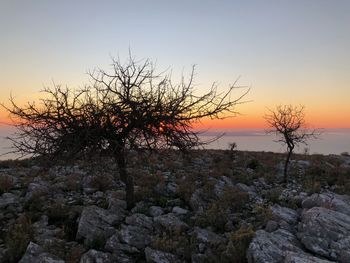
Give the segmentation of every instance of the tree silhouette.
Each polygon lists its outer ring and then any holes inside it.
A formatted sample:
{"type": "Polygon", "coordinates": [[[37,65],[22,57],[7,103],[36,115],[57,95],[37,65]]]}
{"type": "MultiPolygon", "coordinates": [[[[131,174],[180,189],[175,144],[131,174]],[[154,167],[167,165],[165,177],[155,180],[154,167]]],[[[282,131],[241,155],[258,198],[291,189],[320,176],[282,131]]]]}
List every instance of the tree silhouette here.
{"type": "Polygon", "coordinates": [[[284,182],[288,182],[288,167],[291,156],[296,146],[303,144],[307,145],[307,141],[312,138],[316,138],[319,134],[318,130],[312,129],[308,129],[305,121],[305,117],[304,106],[282,105],[278,105],[275,110],[269,110],[270,112],[264,117],[268,124],[271,129],[266,132],[276,134],[279,138],[277,141],[287,146],[287,156],[285,161],[284,170],[284,182]]]}
{"type": "Polygon", "coordinates": [[[39,105],[28,103],[25,107],[18,106],[14,99],[10,98],[11,106],[7,108],[13,118],[17,131],[11,139],[13,143],[14,151],[23,155],[42,156],[48,156],[52,158],[73,158],[90,156],[97,153],[107,153],[113,157],[117,164],[121,181],[125,183],[127,205],[130,210],[134,205],[134,191],[133,178],[127,173],[126,166],[127,151],[131,149],[151,149],[174,148],[184,151],[202,144],[197,132],[193,130],[193,125],[208,117],[212,119],[232,117],[236,114],[236,105],[242,103],[242,99],[249,90],[245,90],[237,97],[233,99],[233,90],[237,88],[236,82],[223,93],[217,92],[217,86],[215,82],[206,93],[199,95],[194,94],[194,67],[187,81],[182,77],[180,84],[173,84],[169,72],[157,73],[154,66],[150,60],[135,61],[131,56],[124,65],[118,60],[113,60],[111,73],[100,69],[89,73],[91,83],[80,90],[72,90],[56,85],[51,88],[44,88],[44,94],[39,105]]]}

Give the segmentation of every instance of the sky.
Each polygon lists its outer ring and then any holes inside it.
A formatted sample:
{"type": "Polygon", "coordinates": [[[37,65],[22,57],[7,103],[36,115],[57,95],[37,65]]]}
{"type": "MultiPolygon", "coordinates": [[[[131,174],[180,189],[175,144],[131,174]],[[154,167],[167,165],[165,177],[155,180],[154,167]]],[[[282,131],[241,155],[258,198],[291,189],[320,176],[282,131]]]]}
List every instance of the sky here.
{"type": "MultiPolygon", "coordinates": [[[[312,126],[327,128],[350,128],[350,1],[346,0],[273,0],[248,0],[244,1],[224,0],[166,0],[92,1],[0,0],[0,102],[7,104],[10,93],[20,103],[38,99],[43,86],[50,86],[53,82],[75,88],[81,87],[88,82],[87,71],[98,67],[108,70],[111,63],[111,57],[118,57],[122,60],[126,59],[130,50],[135,58],[156,60],[159,70],[172,68],[174,80],[182,74],[189,74],[192,65],[196,64],[196,90],[203,93],[215,81],[223,91],[239,77],[238,85],[250,87],[250,91],[246,98],[249,102],[236,107],[241,115],[235,118],[212,122],[207,126],[222,128],[257,128],[265,126],[263,116],[267,110],[281,104],[305,105],[307,122],[312,126]]],[[[0,120],[6,121],[7,113],[0,108],[0,120]]],[[[237,96],[242,92],[237,89],[237,96]]]]}

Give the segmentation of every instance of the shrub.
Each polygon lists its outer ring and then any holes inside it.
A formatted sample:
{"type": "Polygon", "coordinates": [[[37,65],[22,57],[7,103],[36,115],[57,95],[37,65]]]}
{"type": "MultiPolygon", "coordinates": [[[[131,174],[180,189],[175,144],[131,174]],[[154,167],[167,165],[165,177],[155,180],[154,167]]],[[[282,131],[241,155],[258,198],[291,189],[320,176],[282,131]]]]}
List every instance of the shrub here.
{"type": "Polygon", "coordinates": [[[68,251],[67,252],[66,257],[65,259],[67,263],[73,263],[80,262],[80,259],[85,251],[86,251],[82,245],[78,244],[78,245],[73,247],[68,251]]]}
{"type": "Polygon", "coordinates": [[[277,187],[273,189],[272,189],[268,191],[267,191],[265,196],[270,202],[275,203],[279,203],[280,201],[280,199],[279,198],[283,190],[281,187],[277,187]]]}
{"type": "Polygon", "coordinates": [[[72,173],[74,174],[67,175],[65,183],[66,187],[66,189],[69,191],[74,191],[79,192],[81,189],[81,175],[72,173]]]}
{"type": "Polygon", "coordinates": [[[62,203],[55,203],[48,209],[47,213],[50,225],[53,224],[57,226],[61,227],[67,217],[67,216],[69,212],[69,208],[65,205],[62,203]]]}
{"type": "Polygon", "coordinates": [[[22,213],[16,220],[15,224],[10,227],[5,238],[8,251],[6,256],[9,262],[17,262],[22,256],[24,254],[29,243],[33,237],[33,231],[31,223],[29,217],[22,213]]]}
{"type": "Polygon", "coordinates": [[[244,227],[242,225],[239,229],[232,233],[231,234],[229,239],[230,239],[225,252],[222,257],[221,261],[224,262],[243,263],[247,262],[246,255],[246,251],[248,248],[250,243],[253,238],[255,233],[252,226],[244,227]]]}
{"type": "Polygon", "coordinates": [[[246,192],[240,191],[238,188],[234,187],[228,187],[224,192],[218,201],[220,205],[224,207],[230,209],[235,211],[233,212],[240,212],[248,201],[249,201],[249,194],[246,192]]]}
{"type": "Polygon", "coordinates": [[[264,178],[265,178],[267,183],[270,184],[274,184],[272,183],[276,182],[276,175],[272,172],[267,172],[266,174],[265,172],[264,178]]]}
{"type": "Polygon", "coordinates": [[[265,227],[268,221],[272,219],[272,212],[270,209],[270,208],[262,206],[263,205],[256,205],[253,209],[252,213],[255,215],[256,220],[255,224],[256,228],[261,228],[265,227]]]}
{"type": "Polygon", "coordinates": [[[93,249],[100,250],[104,248],[106,241],[106,236],[103,234],[99,234],[101,235],[95,235],[93,239],[91,240],[86,241],[86,244],[88,248],[93,249]]]}
{"type": "Polygon", "coordinates": [[[158,250],[175,254],[184,260],[188,262],[191,260],[191,253],[194,249],[193,245],[188,237],[184,235],[164,235],[160,236],[157,236],[152,240],[151,247],[158,250]]]}
{"type": "Polygon", "coordinates": [[[333,170],[333,172],[329,171],[325,165],[319,164],[315,164],[312,166],[307,170],[306,175],[303,181],[302,186],[303,184],[303,189],[310,194],[315,193],[319,193],[321,189],[322,185],[322,183],[331,185],[335,184],[336,180],[336,173],[335,175],[333,170]],[[333,174],[332,177],[328,175],[333,174]]]}
{"type": "Polygon", "coordinates": [[[284,200],[280,203],[282,206],[290,208],[294,210],[298,210],[297,209],[302,207],[302,200],[300,199],[287,199],[285,200],[284,200]]]}
{"type": "MultiPolygon", "coordinates": [[[[25,204],[24,208],[28,211],[33,213],[42,212],[43,212],[44,208],[45,204],[46,206],[46,201],[45,199],[46,193],[45,193],[41,191],[38,191],[33,193],[30,199],[25,202],[25,204]]],[[[37,220],[33,220],[34,218],[32,218],[33,222],[37,220]]]]}
{"type": "Polygon", "coordinates": [[[165,181],[163,176],[161,172],[159,170],[157,171],[153,171],[149,172],[142,169],[132,169],[129,174],[135,178],[135,199],[138,203],[138,201],[143,201],[147,200],[151,198],[158,198],[160,194],[159,190],[164,189],[165,185],[165,181]]]}
{"type": "Polygon", "coordinates": [[[162,196],[157,196],[154,200],[153,202],[156,206],[165,207],[167,206],[168,199],[166,197],[162,196]]]}
{"type": "Polygon", "coordinates": [[[7,192],[13,188],[14,184],[13,178],[9,176],[5,175],[1,175],[0,178],[0,194],[5,193],[3,192],[7,192]]]}
{"type": "Polygon", "coordinates": [[[261,166],[260,162],[256,159],[253,159],[248,162],[246,167],[251,169],[253,170],[257,170],[257,168],[261,166]]]}
{"type": "Polygon", "coordinates": [[[252,183],[253,175],[248,173],[247,172],[246,170],[239,167],[240,168],[234,168],[233,173],[233,178],[236,183],[241,183],[246,184],[248,185],[252,183]]]}
{"type": "Polygon", "coordinates": [[[8,159],[10,160],[4,160],[0,161],[0,169],[5,169],[14,168],[23,167],[27,168],[32,166],[33,162],[33,160],[32,159],[14,160],[8,159]]]}
{"type": "Polygon", "coordinates": [[[225,224],[227,223],[228,219],[228,213],[226,209],[216,202],[213,202],[204,213],[197,217],[196,224],[202,227],[207,227],[209,226],[215,228],[216,231],[223,232],[225,231],[225,224]]]}
{"type": "Polygon", "coordinates": [[[81,213],[81,208],[79,208],[76,210],[70,211],[63,223],[63,228],[66,239],[70,241],[74,241],[76,239],[76,235],[78,227],[78,220],[77,220],[81,213]]]}
{"type": "Polygon", "coordinates": [[[189,203],[191,197],[193,193],[196,189],[195,181],[191,176],[187,175],[177,180],[178,188],[178,194],[181,199],[187,203],[189,203]]]}
{"type": "Polygon", "coordinates": [[[234,152],[237,151],[237,143],[235,142],[231,142],[233,143],[229,143],[228,147],[229,147],[230,152],[234,152]]]}
{"type": "Polygon", "coordinates": [[[216,178],[219,178],[223,176],[231,177],[233,172],[232,170],[233,166],[232,164],[232,160],[230,157],[230,156],[225,155],[220,151],[218,151],[213,157],[210,169],[209,175],[216,178]]]}
{"type": "Polygon", "coordinates": [[[228,221],[230,213],[232,212],[234,213],[241,212],[243,208],[248,201],[249,197],[248,193],[241,191],[235,187],[227,187],[223,193],[220,198],[212,202],[208,208],[202,215],[197,218],[197,223],[203,227],[209,226],[214,227],[217,231],[221,232],[225,232],[225,226],[228,221]]]}
{"type": "Polygon", "coordinates": [[[109,174],[98,173],[93,176],[90,182],[91,187],[98,189],[99,191],[103,191],[103,192],[110,189],[113,185],[113,176],[109,174]]]}
{"type": "Polygon", "coordinates": [[[44,251],[63,259],[66,257],[67,249],[66,242],[60,238],[63,236],[58,236],[56,235],[57,238],[50,240],[50,242],[44,242],[41,244],[44,251]]]}

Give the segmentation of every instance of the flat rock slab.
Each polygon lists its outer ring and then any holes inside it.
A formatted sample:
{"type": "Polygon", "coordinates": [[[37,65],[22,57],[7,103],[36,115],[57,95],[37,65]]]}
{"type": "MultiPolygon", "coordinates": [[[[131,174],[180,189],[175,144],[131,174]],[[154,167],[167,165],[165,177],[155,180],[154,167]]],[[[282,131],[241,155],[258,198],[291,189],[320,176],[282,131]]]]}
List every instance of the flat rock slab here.
{"type": "Polygon", "coordinates": [[[149,248],[148,246],[145,250],[145,252],[146,262],[153,263],[177,263],[182,262],[178,260],[176,256],[170,253],[165,252],[149,248]]]}
{"type": "Polygon", "coordinates": [[[119,232],[119,237],[120,241],[138,249],[143,249],[148,245],[151,243],[151,237],[148,232],[147,229],[137,226],[129,225],[122,225],[122,226],[119,232]]]}
{"type": "Polygon", "coordinates": [[[44,249],[40,246],[35,243],[31,242],[30,242],[28,246],[24,255],[19,262],[20,263],[65,263],[65,261],[59,258],[44,251],[44,249]]]}
{"type": "Polygon", "coordinates": [[[97,240],[101,241],[106,239],[115,233],[115,228],[112,226],[118,225],[122,219],[120,215],[112,213],[108,210],[95,206],[89,206],[84,208],[80,217],[78,225],[77,235],[77,239],[85,239],[85,243],[93,242],[97,240]]]}
{"type": "Polygon", "coordinates": [[[215,247],[221,244],[226,242],[226,239],[223,237],[209,230],[200,228],[199,227],[195,227],[194,232],[194,237],[197,243],[202,243],[210,246],[215,247]]]}
{"type": "Polygon", "coordinates": [[[6,209],[8,206],[13,205],[19,205],[19,197],[11,193],[5,193],[0,196],[0,209],[6,209]]]}
{"type": "Polygon", "coordinates": [[[164,210],[161,207],[157,206],[151,206],[148,211],[149,215],[153,217],[159,216],[163,214],[164,214],[164,210]]]}
{"type": "Polygon", "coordinates": [[[112,255],[109,253],[107,253],[99,251],[92,249],[89,250],[89,251],[84,254],[83,255],[80,260],[80,263],[94,263],[92,262],[101,263],[111,263],[116,262],[112,255]]]}
{"type": "Polygon", "coordinates": [[[350,218],[348,215],[322,207],[315,207],[303,212],[301,222],[299,225],[298,236],[305,247],[309,250],[318,255],[320,255],[332,260],[336,260],[340,262],[350,262],[350,218]]]}
{"type": "Polygon", "coordinates": [[[154,220],[155,224],[159,226],[159,227],[171,232],[174,232],[179,233],[184,231],[188,229],[190,227],[172,213],[168,213],[168,214],[158,216],[154,218],[154,220]]]}
{"type": "Polygon", "coordinates": [[[153,220],[152,218],[140,213],[136,213],[126,218],[125,222],[130,225],[138,226],[143,228],[151,232],[153,231],[153,220]]]}
{"type": "Polygon", "coordinates": [[[141,252],[137,249],[137,248],[127,244],[123,243],[120,242],[119,237],[119,233],[115,234],[108,239],[105,245],[105,250],[114,254],[119,254],[123,253],[132,254],[137,254],[141,252]]]}
{"type": "Polygon", "coordinates": [[[293,234],[283,229],[279,229],[275,231],[270,233],[263,230],[258,230],[247,251],[247,258],[249,263],[276,263],[283,262],[286,257],[287,252],[295,252],[299,254],[303,254],[304,253],[301,248],[301,244],[293,234]]]}
{"type": "Polygon", "coordinates": [[[346,195],[340,195],[332,193],[324,193],[320,194],[314,194],[309,197],[304,199],[302,203],[302,207],[306,209],[309,209],[315,207],[323,207],[332,210],[340,212],[349,216],[350,216],[350,197],[346,195]]]}
{"type": "Polygon", "coordinates": [[[282,220],[291,225],[296,225],[298,221],[299,216],[297,212],[291,208],[283,207],[280,206],[276,204],[270,207],[273,217],[274,220],[278,222],[282,220]]]}
{"type": "Polygon", "coordinates": [[[284,263],[331,263],[335,261],[331,261],[323,259],[318,258],[310,255],[311,256],[301,255],[300,254],[293,252],[288,252],[284,261],[284,263]]]}

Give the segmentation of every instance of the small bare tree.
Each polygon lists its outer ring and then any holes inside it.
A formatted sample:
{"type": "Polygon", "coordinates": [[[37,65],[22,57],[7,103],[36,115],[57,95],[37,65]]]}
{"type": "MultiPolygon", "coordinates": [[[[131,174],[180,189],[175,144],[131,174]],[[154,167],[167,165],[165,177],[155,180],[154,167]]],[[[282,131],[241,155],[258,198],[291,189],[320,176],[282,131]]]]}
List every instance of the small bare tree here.
{"type": "Polygon", "coordinates": [[[240,95],[233,98],[233,90],[237,88],[235,83],[222,93],[218,92],[215,83],[204,95],[195,95],[194,90],[194,68],[190,75],[188,81],[183,80],[178,84],[173,84],[170,75],[166,72],[156,74],[154,65],[148,60],[136,61],[130,57],[126,64],[122,64],[119,60],[113,60],[111,73],[100,69],[90,73],[91,84],[80,90],[72,90],[56,85],[52,88],[46,88],[40,106],[30,102],[24,107],[18,106],[11,97],[11,106],[6,108],[14,118],[17,133],[11,138],[15,151],[24,155],[29,154],[33,156],[49,156],[53,158],[87,156],[98,153],[107,153],[114,158],[119,169],[120,178],[126,187],[126,201],[129,209],[134,206],[134,190],[133,179],[126,171],[127,151],[131,149],[159,149],[168,147],[186,150],[203,144],[199,137],[197,132],[193,130],[193,125],[204,118],[227,118],[236,114],[236,105],[242,103],[242,98],[247,94],[248,90],[244,90],[240,95]]]}
{"type": "Polygon", "coordinates": [[[275,110],[269,110],[270,112],[264,118],[266,119],[267,123],[271,129],[266,132],[276,134],[279,138],[277,141],[287,146],[287,156],[285,161],[284,170],[284,182],[288,182],[288,167],[291,156],[295,147],[301,144],[307,145],[307,141],[312,138],[316,138],[319,134],[318,130],[308,128],[305,121],[305,117],[304,106],[282,105],[278,105],[275,110]]]}

